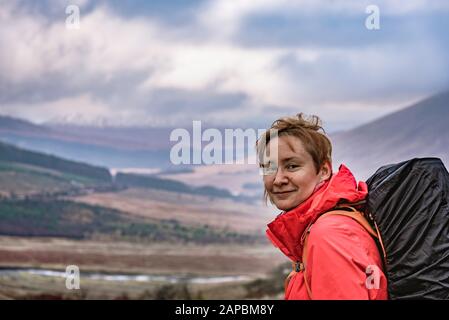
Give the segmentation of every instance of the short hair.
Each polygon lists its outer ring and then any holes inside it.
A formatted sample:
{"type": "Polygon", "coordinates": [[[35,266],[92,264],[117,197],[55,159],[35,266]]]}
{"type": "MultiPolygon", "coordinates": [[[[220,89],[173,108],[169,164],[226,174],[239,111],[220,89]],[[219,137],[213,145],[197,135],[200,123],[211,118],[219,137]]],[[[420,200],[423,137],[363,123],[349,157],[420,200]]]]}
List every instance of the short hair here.
{"type": "MultiPolygon", "coordinates": [[[[324,164],[328,161],[332,167],[332,146],[331,142],[322,126],[322,120],[316,115],[307,116],[303,113],[299,113],[295,116],[285,117],[278,119],[272,123],[271,127],[262,135],[256,143],[256,147],[258,155],[259,163],[262,164],[267,145],[270,141],[270,130],[275,129],[278,137],[285,136],[290,136],[297,137],[303,144],[305,149],[312,157],[317,174],[324,164]]],[[[264,195],[265,201],[268,196],[267,190],[265,190],[264,195]]]]}

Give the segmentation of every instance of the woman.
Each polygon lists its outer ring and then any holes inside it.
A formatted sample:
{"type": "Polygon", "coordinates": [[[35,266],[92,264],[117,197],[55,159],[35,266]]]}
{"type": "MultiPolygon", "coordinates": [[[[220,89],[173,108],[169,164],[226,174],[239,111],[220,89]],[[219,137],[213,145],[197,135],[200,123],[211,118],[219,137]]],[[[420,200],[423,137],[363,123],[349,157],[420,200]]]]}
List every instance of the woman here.
{"type": "Polygon", "coordinates": [[[367,186],[363,181],[358,184],[349,169],[342,164],[337,173],[332,174],[331,143],[324,133],[320,119],[316,116],[306,119],[301,113],[296,116],[278,119],[257,143],[260,164],[264,174],[265,195],[279,209],[283,211],[275,220],[268,224],[267,236],[293,263],[293,270],[286,280],[285,291],[285,299],[367,299],[372,300],[387,299],[387,281],[382,269],[383,262],[374,238],[376,234],[362,216],[354,209],[354,205],[364,200],[367,194],[367,186]],[[271,146],[277,145],[277,151],[266,156],[271,146]],[[341,208],[342,202],[347,204],[341,208]],[[340,205],[339,211],[334,210],[340,205]],[[274,137],[269,135],[275,133],[274,137]]]}

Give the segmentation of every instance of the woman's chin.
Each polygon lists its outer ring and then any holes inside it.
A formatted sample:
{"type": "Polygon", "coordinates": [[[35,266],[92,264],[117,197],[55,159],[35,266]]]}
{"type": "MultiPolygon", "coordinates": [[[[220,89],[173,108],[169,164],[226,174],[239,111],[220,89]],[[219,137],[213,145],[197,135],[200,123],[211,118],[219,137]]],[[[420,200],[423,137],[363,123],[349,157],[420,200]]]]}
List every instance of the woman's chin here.
{"type": "Polygon", "coordinates": [[[288,211],[296,207],[292,201],[284,200],[278,200],[276,201],[275,202],[275,206],[280,210],[284,211],[288,211]]]}

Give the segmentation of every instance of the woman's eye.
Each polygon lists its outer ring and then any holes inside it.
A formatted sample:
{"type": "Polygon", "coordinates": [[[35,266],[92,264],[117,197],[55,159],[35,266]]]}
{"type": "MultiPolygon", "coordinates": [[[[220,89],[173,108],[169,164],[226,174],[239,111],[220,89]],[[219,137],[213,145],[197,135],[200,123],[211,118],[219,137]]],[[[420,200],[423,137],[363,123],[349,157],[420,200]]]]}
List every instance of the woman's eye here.
{"type": "Polygon", "coordinates": [[[263,175],[272,175],[276,173],[277,171],[277,166],[275,163],[269,162],[268,163],[264,163],[260,164],[260,167],[263,173],[263,175]]]}

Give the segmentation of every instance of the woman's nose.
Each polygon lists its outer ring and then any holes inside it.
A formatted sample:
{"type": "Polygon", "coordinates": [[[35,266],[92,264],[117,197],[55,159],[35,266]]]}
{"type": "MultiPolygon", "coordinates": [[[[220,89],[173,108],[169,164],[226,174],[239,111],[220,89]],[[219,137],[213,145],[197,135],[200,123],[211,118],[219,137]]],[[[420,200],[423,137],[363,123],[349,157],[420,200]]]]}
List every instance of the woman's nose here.
{"type": "Polygon", "coordinates": [[[275,185],[280,185],[288,183],[288,178],[287,176],[281,168],[278,168],[277,172],[275,173],[275,177],[273,183],[275,185]]]}

